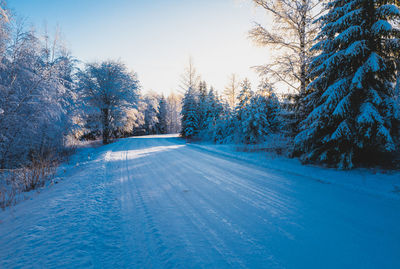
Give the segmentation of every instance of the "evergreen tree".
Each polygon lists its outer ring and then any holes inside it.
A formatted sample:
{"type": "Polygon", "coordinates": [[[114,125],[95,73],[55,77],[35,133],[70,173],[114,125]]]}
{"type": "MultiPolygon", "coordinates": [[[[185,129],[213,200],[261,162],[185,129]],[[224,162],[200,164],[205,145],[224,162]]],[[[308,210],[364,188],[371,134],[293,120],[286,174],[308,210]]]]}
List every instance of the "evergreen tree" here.
{"type": "Polygon", "coordinates": [[[145,104],[146,104],[144,112],[144,125],[145,133],[148,134],[153,134],[157,133],[158,117],[157,105],[157,101],[156,96],[147,95],[144,99],[145,104]]]}
{"type": "Polygon", "coordinates": [[[241,89],[239,93],[238,98],[237,104],[235,109],[236,127],[235,137],[234,138],[235,142],[243,142],[245,139],[246,131],[247,125],[246,127],[245,122],[249,117],[249,106],[253,93],[251,89],[251,85],[247,78],[241,83],[241,89]]]}
{"type": "Polygon", "coordinates": [[[181,122],[182,128],[181,132],[181,136],[187,138],[191,138],[197,134],[198,130],[199,123],[198,120],[199,120],[198,113],[198,104],[197,104],[195,91],[191,88],[189,88],[186,92],[182,101],[181,122]]]}
{"type": "Polygon", "coordinates": [[[238,118],[239,122],[240,121],[242,120],[243,114],[245,114],[247,109],[246,106],[248,105],[253,94],[251,88],[251,84],[247,78],[241,83],[241,89],[238,96],[238,100],[236,108],[236,114],[238,118]]]}
{"type": "Polygon", "coordinates": [[[198,112],[197,110],[198,118],[198,130],[201,131],[206,129],[207,127],[207,115],[208,105],[207,94],[208,96],[207,89],[207,85],[205,81],[203,81],[199,83],[198,92],[198,112]]]}
{"type": "Polygon", "coordinates": [[[280,125],[279,116],[279,112],[280,108],[278,99],[271,88],[265,88],[263,87],[251,98],[248,107],[249,112],[247,118],[243,120],[244,131],[245,133],[243,142],[249,144],[253,144],[260,143],[264,141],[268,134],[274,133],[278,131],[280,125]]]}
{"type": "Polygon", "coordinates": [[[322,29],[318,37],[318,42],[312,49],[321,52],[313,60],[310,66],[312,83],[307,87],[310,93],[306,98],[308,108],[310,112],[308,116],[301,124],[301,132],[295,137],[296,149],[304,161],[322,162],[342,168],[352,168],[355,162],[362,162],[387,155],[395,150],[396,129],[398,117],[398,113],[394,100],[394,89],[396,62],[393,56],[400,47],[398,39],[399,31],[393,27],[392,21],[400,19],[399,9],[389,0],[374,1],[368,0],[354,0],[350,1],[334,0],[327,5],[328,12],[320,18],[322,29]]]}
{"type": "Polygon", "coordinates": [[[157,133],[162,134],[166,134],[167,132],[167,104],[164,95],[162,95],[159,102],[158,109],[157,117],[158,121],[157,126],[157,133]]]}
{"type": "Polygon", "coordinates": [[[211,87],[208,93],[207,98],[207,105],[206,118],[207,126],[214,125],[215,125],[215,122],[219,117],[223,110],[223,106],[221,102],[214,92],[214,89],[211,87]]]}
{"type": "Polygon", "coordinates": [[[235,131],[237,127],[236,124],[237,121],[236,118],[232,112],[232,110],[229,104],[227,103],[220,103],[221,105],[221,110],[218,117],[215,122],[215,124],[212,128],[212,133],[211,135],[214,142],[219,143],[229,143],[233,142],[234,138],[235,131]]]}

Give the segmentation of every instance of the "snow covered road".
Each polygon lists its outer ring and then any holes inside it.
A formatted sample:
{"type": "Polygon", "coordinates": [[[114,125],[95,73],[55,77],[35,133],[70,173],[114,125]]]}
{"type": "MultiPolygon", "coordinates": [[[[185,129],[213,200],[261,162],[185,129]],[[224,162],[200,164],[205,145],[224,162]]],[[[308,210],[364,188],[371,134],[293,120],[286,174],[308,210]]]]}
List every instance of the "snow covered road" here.
{"type": "Polygon", "coordinates": [[[330,184],[326,184],[304,177],[277,171],[199,149],[186,144],[180,139],[170,136],[145,137],[124,139],[112,144],[95,149],[82,150],[73,159],[80,164],[66,169],[61,182],[13,208],[0,213],[0,268],[32,267],[37,268],[85,268],[89,267],[102,268],[400,268],[400,201],[353,191],[330,184]]]}

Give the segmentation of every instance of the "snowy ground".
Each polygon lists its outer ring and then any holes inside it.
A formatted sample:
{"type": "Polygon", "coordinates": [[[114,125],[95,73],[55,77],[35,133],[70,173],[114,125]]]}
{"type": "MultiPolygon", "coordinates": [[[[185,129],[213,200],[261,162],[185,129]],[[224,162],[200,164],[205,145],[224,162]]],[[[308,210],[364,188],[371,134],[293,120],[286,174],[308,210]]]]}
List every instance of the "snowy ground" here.
{"type": "MultiPolygon", "coordinates": [[[[155,268],[224,268],[228,267],[269,268],[400,268],[400,200],[395,192],[389,195],[384,188],[374,192],[369,188],[351,188],[344,184],[338,184],[331,178],[336,172],[320,172],[310,176],[293,163],[279,167],[271,167],[285,161],[266,162],[261,160],[262,166],[253,160],[241,158],[246,154],[236,155],[232,152],[210,146],[188,145],[178,138],[171,136],[147,137],[123,139],[116,143],[101,147],[80,150],[72,159],[70,163],[59,169],[59,183],[44,189],[40,193],[10,209],[0,213],[0,268],[29,267],[67,267],[71,268],[84,267],[116,268],[120,267],[155,268]],[[325,174],[327,179],[319,180],[325,174]]],[[[367,181],[375,182],[375,174],[361,173],[367,181]]],[[[395,184],[395,175],[388,175],[389,181],[388,186],[395,184]]]]}

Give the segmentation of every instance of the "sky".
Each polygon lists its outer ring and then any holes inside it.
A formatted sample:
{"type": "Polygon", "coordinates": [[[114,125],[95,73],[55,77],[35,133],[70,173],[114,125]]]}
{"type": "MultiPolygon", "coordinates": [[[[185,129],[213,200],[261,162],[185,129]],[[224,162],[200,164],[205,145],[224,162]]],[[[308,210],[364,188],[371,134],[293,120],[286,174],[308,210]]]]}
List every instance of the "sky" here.
{"type": "Polygon", "coordinates": [[[191,56],[198,72],[207,83],[222,92],[231,73],[236,73],[241,78],[248,77],[255,88],[258,83],[258,76],[250,67],[266,63],[269,56],[269,48],[259,48],[249,40],[247,34],[255,21],[265,24],[269,22],[268,15],[262,10],[258,9],[248,0],[107,0],[7,0],[8,5],[18,17],[25,19],[25,23],[40,30],[46,25],[50,32],[60,27],[64,39],[73,56],[84,62],[89,62],[113,59],[121,60],[133,71],[137,73],[144,91],[152,90],[159,93],[168,94],[179,89],[180,77],[191,56]]]}

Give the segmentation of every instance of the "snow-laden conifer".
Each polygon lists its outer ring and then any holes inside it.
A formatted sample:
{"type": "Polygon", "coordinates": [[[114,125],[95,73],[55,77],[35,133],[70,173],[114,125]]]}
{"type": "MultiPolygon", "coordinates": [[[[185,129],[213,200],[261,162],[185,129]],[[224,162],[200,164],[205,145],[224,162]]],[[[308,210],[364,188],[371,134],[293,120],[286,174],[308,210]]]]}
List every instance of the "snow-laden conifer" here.
{"type": "Polygon", "coordinates": [[[327,5],[327,13],[319,19],[322,24],[322,29],[317,38],[319,42],[312,48],[319,52],[310,65],[310,77],[312,81],[308,87],[309,94],[306,99],[308,107],[311,111],[308,116],[301,124],[300,131],[295,139],[297,150],[301,153],[303,160],[321,162],[344,168],[352,168],[355,162],[362,162],[395,151],[397,135],[396,125],[398,114],[394,99],[394,89],[396,62],[394,56],[400,47],[399,38],[399,30],[394,27],[392,21],[400,19],[400,11],[393,1],[354,0],[350,1],[334,0],[327,5]]]}
{"type": "Polygon", "coordinates": [[[198,109],[197,98],[196,93],[194,89],[190,87],[185,93],[184,97],[182,101],[181,122],[182,128],[181,132],[181,136],[187,138],[191,138],[197,134],[198,130],[199,122],[198,109]]]}

